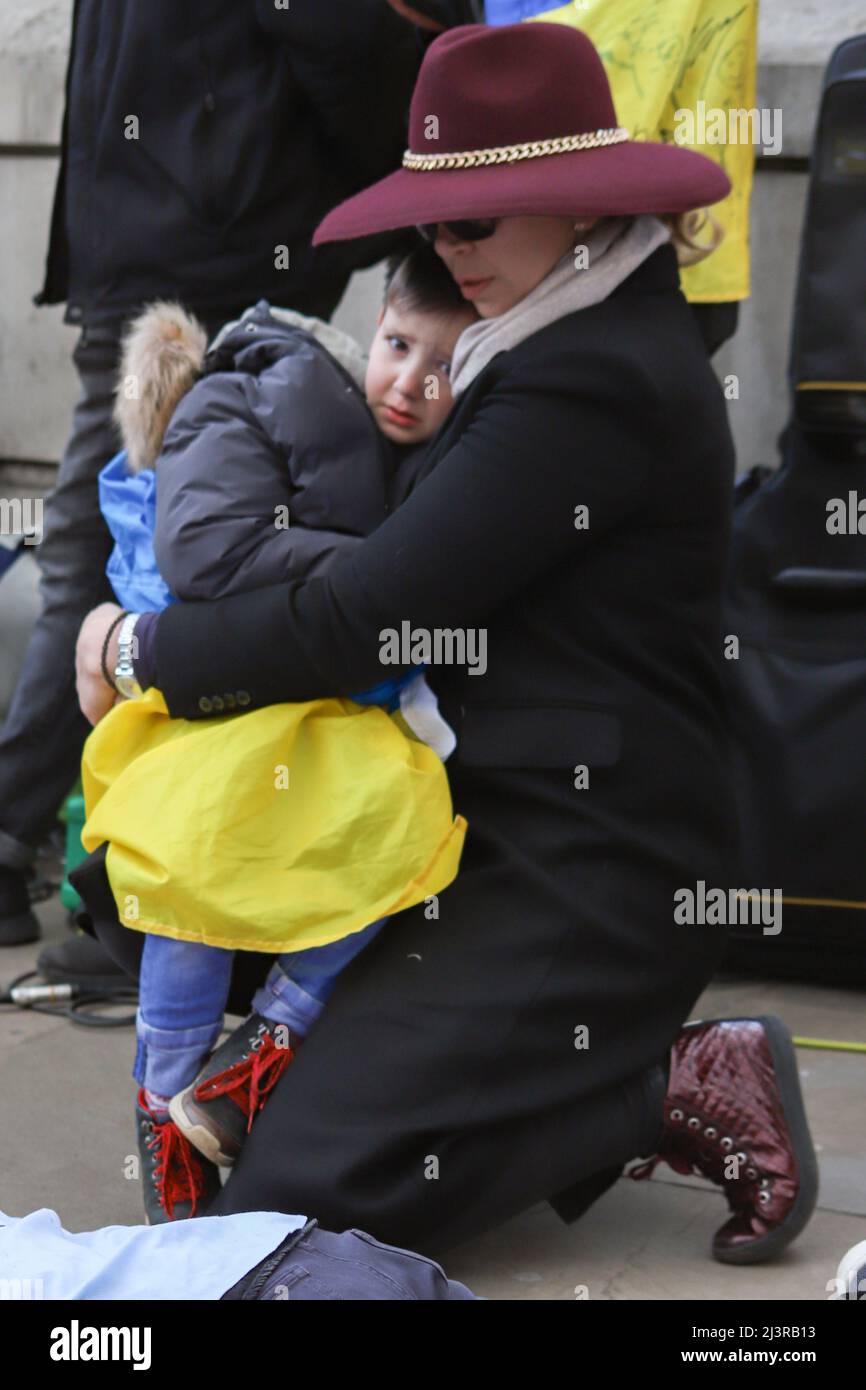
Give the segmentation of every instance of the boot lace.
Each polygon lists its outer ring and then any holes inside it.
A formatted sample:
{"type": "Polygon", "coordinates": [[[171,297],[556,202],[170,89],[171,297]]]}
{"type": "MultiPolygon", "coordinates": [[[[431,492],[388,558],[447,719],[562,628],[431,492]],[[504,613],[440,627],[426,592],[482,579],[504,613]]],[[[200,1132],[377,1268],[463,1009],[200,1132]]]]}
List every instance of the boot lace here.
{"type": "Polygon", "coordinates": [[[675,1171],[685,1175],[704,1176],[723,1188],[731,1210],[735,1212],[754,1210],[755,1198],[762,1207],[771,1202],[771,1183],[769,1177],[762,1174],[745,1149],[737,1149],[735,1138],[720,1131],[717,1125],[699,1115],[688,1115],[678,1106],[669,1111],[661,1152],[628,1171],[627,1175],[635,1180],[648,1179],[662,1159],[675,1171]],[[726,1172],[727,1161],[733,1157],[737,1160],[733,1173],[726,1172]]]}

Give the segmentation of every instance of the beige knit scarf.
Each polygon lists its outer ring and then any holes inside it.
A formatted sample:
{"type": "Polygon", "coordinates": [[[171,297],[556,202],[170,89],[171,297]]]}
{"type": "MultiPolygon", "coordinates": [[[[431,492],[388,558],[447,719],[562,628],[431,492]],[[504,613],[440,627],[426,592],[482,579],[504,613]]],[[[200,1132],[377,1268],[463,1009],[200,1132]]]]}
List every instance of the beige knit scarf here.
{"type": "Polygon", "coordinates": [[[610,217],[601,220],[584,235],[578,245],[586,246],[586,256],[578,260],[575,249],[570,249],[533,290],[503,314],[477,321],[465,329],[458,338],[452,358],[450,384],[455,400],[497,353],[507,351],[549,324],[575,311],[601,302],[662,244],[670,239],[669,229],[653,215],[639,215],[634,217],[610,217]]]}

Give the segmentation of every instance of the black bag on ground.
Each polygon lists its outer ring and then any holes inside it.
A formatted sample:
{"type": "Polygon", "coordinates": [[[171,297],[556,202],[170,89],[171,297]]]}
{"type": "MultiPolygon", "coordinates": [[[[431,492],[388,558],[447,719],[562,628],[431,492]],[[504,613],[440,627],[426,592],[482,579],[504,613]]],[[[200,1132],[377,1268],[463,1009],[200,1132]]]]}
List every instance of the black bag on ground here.
{"type": "Polygon", "coordinates": [[[781,931],[774,935],[758,922],[732,926],[727,965],[737,970],[861,985],[866,982],[866,254],[866,35],[837,47],[825,74],[802,242],[790,361],[792,418],[781,438],[781,468],[754,468],[737,486],[724,631],[738,640],[739,655],[726,663],[733,731],[741,836],[738,888],[782,891],[781,931]]]}

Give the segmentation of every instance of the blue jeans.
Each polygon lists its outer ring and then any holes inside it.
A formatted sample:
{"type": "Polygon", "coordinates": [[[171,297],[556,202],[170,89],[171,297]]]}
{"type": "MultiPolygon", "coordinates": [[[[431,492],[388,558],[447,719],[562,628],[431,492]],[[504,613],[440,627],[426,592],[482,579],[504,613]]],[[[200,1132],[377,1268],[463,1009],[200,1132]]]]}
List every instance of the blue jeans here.
{"type": "MultiPolygon", "coordinates": [[[[234,956],[231,950],[147,934],[142,953],[136,1026],[138,1045],[132,1076],[155,1095],[170,1096],[192,1083],[222,1030],[234,956]]],[[[388,919],[382,919],[351,935],[322,947],[280,955],[252,1000],[252,1010],[275,1022],[285,1024],[298,1035],[305,1036],[320,1014],[342,968],[371,941],[388,919]]]]}

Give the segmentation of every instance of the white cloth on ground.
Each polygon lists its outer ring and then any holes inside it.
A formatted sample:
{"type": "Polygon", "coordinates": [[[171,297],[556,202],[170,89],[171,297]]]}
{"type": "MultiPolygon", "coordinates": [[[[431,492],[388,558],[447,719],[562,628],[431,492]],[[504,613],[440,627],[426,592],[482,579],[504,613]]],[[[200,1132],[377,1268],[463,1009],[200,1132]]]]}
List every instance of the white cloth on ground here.
{"type": "Polygon", "coordinates": [[[289,1233],[306,1225],[307,1217],[273,1212],[257,1212],[199,1218],[157,1225],[109,1226],[90,1232],[74,1233],[64,1230],[56,1211],[41,1208],[19,1219],[0,1212],[0,1299],[102,1300],[217,1300],[276,1248],[289,1233]]]}

